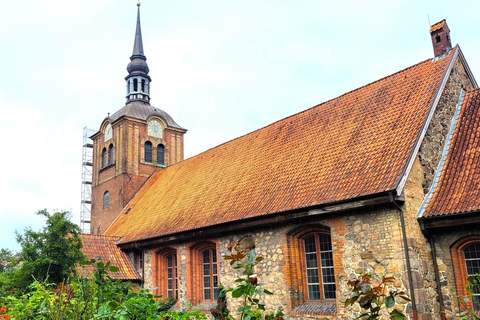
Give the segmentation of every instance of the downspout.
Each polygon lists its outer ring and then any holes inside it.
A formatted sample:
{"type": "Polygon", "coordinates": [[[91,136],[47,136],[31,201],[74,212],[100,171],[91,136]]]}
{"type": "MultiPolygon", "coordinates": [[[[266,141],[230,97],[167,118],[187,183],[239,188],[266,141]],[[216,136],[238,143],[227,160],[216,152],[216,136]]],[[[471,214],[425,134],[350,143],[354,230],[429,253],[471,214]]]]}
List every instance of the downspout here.
{"type": "Polygon", "coordinates": [[[402,232],[403,240],[405,255],[407,270],[408,281],[409,283],[412,306],[413,319],[418,320],[418,316],[416,302],[414,289],[413,284],[409,253],[408,249],[408,245],[406,233],[404,214],[400,206],[395,202],[394,198],[393,193],[390,193],[390,202],[396,207],[400,214],[400,219],[402,232]]]}
{"type": "Polygon", "coordinates": [[[440,281],[439,272],[438,266],[436,258],[435,240],[433,235],[430,234],[424,227],[423,223],[421,221],[421,228],[424,235],[429,239],[430,245],[432,251],[432,255],[434,270],[436,285],[436,289],[439,301],[440,307],[441,318],[442,320],[446,320],[446,317],[444,304],[440,281]]]}
{"type": "Polygon", "coordinates": [[[144,288],[144,275],[145,277],[144,270],[145,261],[144,258],[144,251],[139,248],[136,241],[134,243],[135,249],[140,251],[141,252],[142,266],[141,283],[141,287],[144,288]]]}

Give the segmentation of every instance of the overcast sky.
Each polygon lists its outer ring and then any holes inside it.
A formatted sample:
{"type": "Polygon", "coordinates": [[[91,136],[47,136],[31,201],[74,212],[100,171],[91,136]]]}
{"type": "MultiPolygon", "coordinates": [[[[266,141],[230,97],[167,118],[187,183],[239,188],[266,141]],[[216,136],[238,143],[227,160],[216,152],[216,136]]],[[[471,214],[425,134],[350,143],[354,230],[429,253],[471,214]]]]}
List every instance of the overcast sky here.
{"type": "MultiPolygon", "coordinates": [[[[178,124],[188,129],[185,139],[185,155],[190,157],[217,145],[432,57],[433,53],[428,26],[445,18],[451,30],[452,45],[459,43],[474,75],[480,78],[480,18],[480,1],[323,1],[317,0],[287,1],[275,0],[253,1],[199,0],[171,1],[143,0],[141,8],[141,19],[145,53],[150,68],[152,105],[168,112],[178,124]]],[[[72,221],[79,223],[81,186],[82,131],[85,126],[97,130],[103,118],[124,106],[126,67],[132,52],[136,18],[136,0],[59,1],[20,0],[3,2],[0,11],[1,68],[0,75],[0,137],[2,145],[0,189],[0,248],[20,249],[15,241],[14,230],[21,232],[27,227],[39,230],[44,221],[34,213],[40,209],[72,211],[72,221]]]]}

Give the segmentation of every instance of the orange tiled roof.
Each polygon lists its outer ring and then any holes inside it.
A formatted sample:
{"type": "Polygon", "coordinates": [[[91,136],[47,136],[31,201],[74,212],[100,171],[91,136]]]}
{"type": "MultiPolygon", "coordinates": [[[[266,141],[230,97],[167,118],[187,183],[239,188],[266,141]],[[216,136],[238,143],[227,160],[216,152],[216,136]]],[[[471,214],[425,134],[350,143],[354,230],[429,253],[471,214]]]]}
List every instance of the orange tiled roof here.
{"type": "Polygon", "coordinates": [[[428,113],[438,87],[452,56],[453,50],[446,58],[438,60],[428,60],[255,131],[228,142],[153,174],[146,183],[107,230],[106,234],[123,236],[122,242],[144,239],[300,208],[305,208],[382,192],[394,189],[404,173],[407,163],[428,113]]]}
{"type": "Polygon", "coordinates": [[[446,23],[446,19],[442,20],[434,24],[430,27],[430,33],[431,33],[442,28],[446,23]]]}
{"type": "Polygon", "coordinates": [[[452,139],[446,160],[439,178],[437,186],[423,214],[423,217],[443,216],[461,213],[467,213],[480,210],[480,203],[478,200],[480,197],[480,89],[476,89],[466,93],[462,104],[458,121],[452,139]]]}
{"type": "MultiPolygon", "coordinates": [[[[99,255],[103,261],[106,262],[110,261],[112,266],[117,266],[120,270],[116,273],[111,273],[110,276],[115,279],[128,280],[139,280],[141,279],[127,255],[117,247],[117,243],[120,239],[120,237],[109,236],[101,235],[81,234],[83,245],[82,251],[88,259],[96,259],[99,255]]],[[[86,266],[79,271],[84,275],[93,274],[93,266],[86,266]]]]}

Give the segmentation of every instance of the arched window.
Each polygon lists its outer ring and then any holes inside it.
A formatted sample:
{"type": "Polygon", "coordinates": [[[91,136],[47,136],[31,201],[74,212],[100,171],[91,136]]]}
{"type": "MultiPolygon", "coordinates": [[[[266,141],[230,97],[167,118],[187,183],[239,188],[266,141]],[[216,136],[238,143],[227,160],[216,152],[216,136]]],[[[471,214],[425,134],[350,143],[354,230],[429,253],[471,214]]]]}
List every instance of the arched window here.
{"type": "Polygon", "coordinates": [[[178,298],[178,281],[177,258],[177,254],[175,249],[169,248],[157,253],[157,264],[156,283],[158,290],[158,294],[167,297],[178,298]]]}
{"type": "MultiPolygon", "coordinates": [[[[473,280],[472,276],[475,274],[480,274],[480,236],[469,236],[459,240],[453,244],[451,250],[454,267],[455,276],[458,295],[462,298],[468,296],[469,292],[467,288],[469,283],[473,280]]],[[[480,288],[474,291],[472,299],[467,301],[466,303],[468,307],[476,311],[480,311],[480,288]]]]}
{"type": "MultiPolygon", "coordinates": [[[[336,294],[335,273],[333,261],[335,255],[332,246],[330,231],[328,228],[317,225],[310,225],[308,226],[303,226],[292,231],[287,235],[288,259],[290,264],[289,285],[291,292],[295,292],[299,293],[292,296],[292,306],[294,309],[303,305],[308,302],[336,304],[336,294]]],[[[337,308],[333,305],[332,310],[337,308]]]]}
{"type": "Polygon", "coordinates": [[[192,263],[192,279],[195,279],[195,283],[190,288],[190,293],[192,297],[192,304],[215,302],[218,296],[218,274],[217,255],[216,244],[209,242],[204,242],[191,247],[192,263]]]}
{"type": "Polygon", "coordinates": [[[160,143],[157,147],[157,165],[163,165],[165,164],[164,155],[164,146],[161,144],[160,143]]]}
{"type": "Polygon", "coordinates": [[[135,79],[133,81],[133,91],[136,92],[137,92],[138,88],[138,81],[139,80],[135,79]]]}
{"type": "Polygon", "coordinates": [[[148,141],[146,143],[145,141],[144,150],[145,162],[150,163],[152,163],[152,143],[148,141]]]}
{"type": "Polygon", "coordinates": [[[109,160],[109,164],[113,164],[114,160],[113,155],[114,153],[113,144],[110,144],[109,149],[109,153],[108,151],[109,155],[108,156],[109,160]]]}
{"type": "Polygon", "coordinates": [[[465,262],[466,266],[467,280],[470,284],[474,286],[472,301],[473,310],[480,311],[480,289],[479,284],[475,284],[475,280],[474,275],[480,274],[480,243],[474,243],[469,245],[463,250],[464,254],[465,262]]]}
{"type": "Polygon", "coordinates": [[[108,162],[107,161],[107,152],[106,148],[103,148],[102,153],[102,167],[105,167],[106,166],[108,162]]]}
{"type": "Polygon", "coordinates": [[[105,209],[109,207],[109,192],[107,191],[105,191],[103,198],[103,209],[105,209]]]}
{"type": "Polygon", "coordinates": [[[305,269],[304,271],[308,292],[307,296],[308,300],[335,299],[335,281],[333,265],[333,259],[331,239],[330,234],[322,233],[314,233],[307,236],[303,239],[303,250],[305,261],[305,269]]]}
{"type": "Polygon", "coordinates": [[[145,92],[145,81],[146,80],[142,79],[141,84],[141,91],[144,92],[145,92]]]}

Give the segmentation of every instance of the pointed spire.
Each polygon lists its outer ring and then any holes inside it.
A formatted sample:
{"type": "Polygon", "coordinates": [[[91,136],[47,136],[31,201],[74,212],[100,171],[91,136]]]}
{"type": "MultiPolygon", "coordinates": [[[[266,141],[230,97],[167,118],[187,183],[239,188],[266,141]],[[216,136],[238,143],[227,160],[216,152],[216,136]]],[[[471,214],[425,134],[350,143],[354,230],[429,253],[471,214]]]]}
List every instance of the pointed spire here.
{"type": "Polygon", "coordinates": [[[139,55],[144,56],[143,45],[141,29],[140,18],[140,2],[138,2],[137,5],[137,18],[136,31],[134,45],[132,56],[139,55]]]}
{"type": "Polygon", "coordinates": [[[144,54],[140,20],[140,2],[138,2],[136,30],[134,42],[133,52],[130,58],[131,62],[127,65],[127,70],[130,74],[125,79],[127,82],[127,104],[132,101],[141,101],[149,103],[150,99],[149,95],[151,78],[148,74],[149,70],[146,60],[146,56],[144,54]]]}

